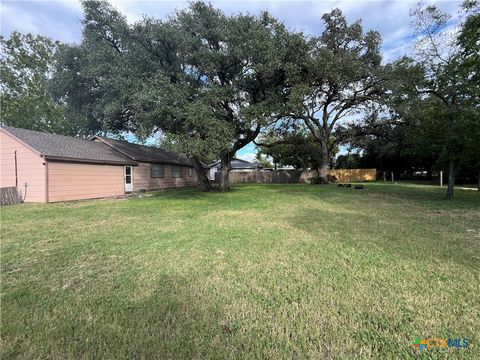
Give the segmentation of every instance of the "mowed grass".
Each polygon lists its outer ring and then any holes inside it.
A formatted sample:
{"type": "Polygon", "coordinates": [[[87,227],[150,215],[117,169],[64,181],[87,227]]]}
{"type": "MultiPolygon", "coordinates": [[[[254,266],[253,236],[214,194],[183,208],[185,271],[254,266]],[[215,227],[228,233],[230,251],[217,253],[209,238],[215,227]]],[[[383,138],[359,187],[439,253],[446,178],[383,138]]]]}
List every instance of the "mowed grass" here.
{"type": "Polygon", "coordinates": [[[170,190],[125,200],[99,200],[43,205],[26,204],[1,208],[1,358],[56,359],[145,358],[190,359],[417,358],[480,358],[480,195],[474,191],[457,191],[453,201],[444,200],[444,189],[429,186],[366,184],[364,190],[296,184],[292,185],[236,185],[229,194],[205,194],[195,189],[170,190]],[[470,343],[469,349],[416,351],[412,345],[415,336],[467,338],[470,343]]]}

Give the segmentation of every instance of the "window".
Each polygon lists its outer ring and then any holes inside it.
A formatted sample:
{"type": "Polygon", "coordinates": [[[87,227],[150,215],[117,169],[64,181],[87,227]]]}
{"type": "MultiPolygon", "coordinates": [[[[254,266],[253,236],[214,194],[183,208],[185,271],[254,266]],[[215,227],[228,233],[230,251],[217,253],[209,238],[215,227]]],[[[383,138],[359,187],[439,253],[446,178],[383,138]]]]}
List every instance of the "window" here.
{"type": "Polygon", "coordinates": [[[193,168],[188,168],[188,175],[189,177],[193,177],[193,168]]]}
{"type": "Polygon", "coordinates": [[[180,166],[172,165],[172,177],[175,178],[181,178],[181,168],[180,166]]]}
{"type": "Polygon", "coordinates": [[[164,165],[162,164],[151,164],[150,167],[150,177],[153,178],[164,178],[164,165]]]}

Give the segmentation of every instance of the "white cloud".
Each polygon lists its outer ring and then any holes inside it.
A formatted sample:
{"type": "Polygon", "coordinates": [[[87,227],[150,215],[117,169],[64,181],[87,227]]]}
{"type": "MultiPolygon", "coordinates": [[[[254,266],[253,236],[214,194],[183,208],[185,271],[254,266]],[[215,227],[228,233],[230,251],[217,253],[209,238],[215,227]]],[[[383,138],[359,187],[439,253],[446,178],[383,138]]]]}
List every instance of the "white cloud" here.
{"type": "MultiPolygon", "coordinates": [[[[410,44],[413,38],[410,22],[409,10],[415,6],[418,0],[367,0],[297,1],[252,1],[248,0],[234,1],[218,0],[211,3],[229,15],[241,12],[255,14],[266,9],[292,30],[301,31],[311,35],[319,35],[323,28],[322,15],[334,8],[341,8],[350,23],[361,18],[365,30],[378,30],[382,36],[384,61],[388,62],[406,54],[411,54],[410,44]]],[[[38,1],[21,1],[1,0],[1,35],[8,37],[13,30],[26,33],[42,34],[63,42],[81,42],[81,30],[82,8],[79,0],[38,1]]],[[[188,1],[164,1],[110,0],[111,4],[126,16],[127,20],[131,23],[139,20],[145,15],[156,18],[163,18],[188,5],[188,1]]],[[[447,0],[445,1],[432,1],[443,11],[452,15],[450,26],[454,27],[459,21],[458,10],[462,0],[447,0]]],[[[256,151],[254,146],[251,144],[239,152],[238,157],[250,161],[255,160],[256,151]]]]}
{"type": "MultiPolygon", "coordinates": [[[[221,9],[228,14],[232,14],[240,12],[248,12],[255,14],[262,10],[267,10],[292,29],[315,35],[321,34],[323,26],[321,16],[332,9],[338,7],[343,11],[350,23],[360,18],[366,30],[374,29],[380,32],[384,41],[383,46],[385,60],[389,61],[409,51],[406,45],[410,40],[412,32],[410,26],[409,9],[416,5],[417,0],[400,0],[396,1],[380,0],[372,0],[310,1],[221,1],[212,1],[213,5],[221,9]]],[[[82,14],[81,5],[78,0],[56,1],[15,1],[3,0],[1,15],[2,35],[7,36],[13,30],[43,34],[64,42],[79,42],[81,34],[81,22],[82,14]]],[[[145,15],[158,18],[163,18],[188,5],[188,1],[140,1],[110,0],[111,4],[126,16],[127,20],[132,23],[140,19],[145,15]]],[[[461,0],[452,1],[436,1],[435,3],[441,10],[452,14],[452,22],[458,22],[458,10],[461,0]]]]}
{"type": "Polygon", "coordinates": [[[69,1],[63,2],[55,1],[51,2],[37,1],[2,1],[1,6],[1,35],[8,37],[12,31],[18,31],[22,33],[28,33],[45,35],[59,41],[70,43],[79,41],[81,32],[81,19],[82,15],[80,6],[77,2],[69,1]]]}

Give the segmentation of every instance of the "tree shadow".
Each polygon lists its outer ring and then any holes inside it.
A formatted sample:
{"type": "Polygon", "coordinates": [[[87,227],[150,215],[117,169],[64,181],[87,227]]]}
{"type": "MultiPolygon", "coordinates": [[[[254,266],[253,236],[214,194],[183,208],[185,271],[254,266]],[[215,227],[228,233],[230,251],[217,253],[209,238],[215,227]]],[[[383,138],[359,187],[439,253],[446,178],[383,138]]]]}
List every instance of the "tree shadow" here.
{"type": "Polygon", "coordinates": [[[210,300],[200,296],[195,290],[195,286],[184,277],[164,274],[155,280],[155,285],[145,297],[133,293],[131,299],[127,301],[127,306],[111,314],[122,335],[124,343],[119,343],[104,354],[116,358],[124,356],[130,358],[157,358],[176,359],[199,358],[211,357],[212,343],[215,337],[226,336],[220,323],[222,311],[218,308],[212,309],[210,300]]]}
{"type": "Polygon", "coordinates": [[[202,192],[199,188],[193,187],[187,188],[173,188],[155,191],[149,192],[144,195],[144,197],[155,198],[159,198],[176,200],[193,199],[201,199],[207,197],[209,193],[202,192]]]}
{"type": "Polygon", "coordinates": [[[457,189],[454,198],[450,200],[446,199],[444,188],[425,186],[406,186],[374,183],[376,184],[360,183],[365,187],[362,189],[354,189],[354,182],[351,188],[339,188],[333,184],[321,188],[317,191],[307,191],[318,199],[338,199],[346,196],[370,202],[375,201],[383,201],[391,199],[396,202],[409,202],[427,209],[446,210],[469,209],[480,208],[480,193],[476,191],[457,189]]]}
{"type": "Polygon", "coordinates": [[[422,263],[426,260],[432,260],[451,261],[474,269],[478,267],[478,259],[475,255],[478,251],[473,250],[472,246],[477,246],[477,242],[473,242],[476,232],[469,233],[470,230],[464,229],[463,233],[448,237],[436,235],[452,232],[452,222],[441,219],[442,213],[431,212],[422,219],[416,216],[396,217],[396,213],[379,215],[377,211],[364,211],[348,208],[341,208],[333,211],[326,209],[304,210],[298,211],[295,215],[284,219],[293,227],[301,231],[305,231],[313,236],[318,236],[319,233],[333,231],[335,232],[334,240],[340,244],[354,249],[360,253],[371,250],[380,251],[388,256],[401,257],[408,260],[416,259],[422,263]],[[327,221],[333,216],[339,217],[336,221],[327,221]]]}
{"type": "MultiPolygon", "coordinates": [[[[156,279],[154,284],[146,288],[136,285],[135,277],[125,281],[92,285],[88,290],[84,288],[74,296],[56,293],[33,298],[31,304],[25,303],[17,316],[23,318],[21,327],[14,319],[3,331],[3,338],[6,346],[2,349],[2,358],[30,357],[33,353],[37,358],[90,359],[180,359],[227,358],[215,344],[227,341],[233,330],[227,325],[222,323],[222,309],[216,306],[218,301],[196,291],[197,286],[180,276],[163,274],[156,279]]],[[[25,298],[15,301],[29,301],[25,298]]]]}

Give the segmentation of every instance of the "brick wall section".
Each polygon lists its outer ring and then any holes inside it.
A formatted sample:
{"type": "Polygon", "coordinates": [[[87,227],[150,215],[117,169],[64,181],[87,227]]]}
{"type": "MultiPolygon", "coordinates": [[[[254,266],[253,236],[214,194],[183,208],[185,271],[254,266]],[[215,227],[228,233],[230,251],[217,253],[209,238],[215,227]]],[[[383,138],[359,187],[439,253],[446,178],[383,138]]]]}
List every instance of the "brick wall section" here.
{"type": "Polygon", "coordinates": [[[181,187],[197,186],[197,177],[194,169],[192,178],[188,176],[188,167],[182,166],[182,178],[172,178],[172,165],[168,164],[164,164],[165,168],[164,178],[150,178],[150,163],[139,162],[139,166],[133,167],[133,188],[135,192],[142,189],[146,190],[150,190],[181,187]]]}

